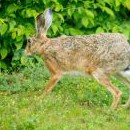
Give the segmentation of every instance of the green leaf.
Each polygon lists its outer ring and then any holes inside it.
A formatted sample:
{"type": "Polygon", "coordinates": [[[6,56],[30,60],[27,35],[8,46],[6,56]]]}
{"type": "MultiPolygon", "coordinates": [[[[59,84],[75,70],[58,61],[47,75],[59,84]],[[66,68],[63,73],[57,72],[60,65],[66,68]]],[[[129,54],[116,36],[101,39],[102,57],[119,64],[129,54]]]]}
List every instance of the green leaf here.
{"type": "Polygon", "coordinates": [[[20,59],[21,64],[23,64],[24,65],[26,61],[26,56],[22,56],[20,59]]]}
{"type": "Polygon", "coordinates": [[[95,23],[94,24],[94,19],[90,18],[89,20],[92,25],[93,27],[95,23]]]}
{"type": "Polygon", "coordinates": [[[6,65],[4,61],[0,61],[0,69],[7,69],[7,63],[6,65]]]}
{"type": "Polygon", "coordinates": [[[9,14],[17,11],[17,10],[21,7],[15,4],[12,4],[8,6],[7,9],[7,13],[9,13],[9,14]]]}
{"type": "Polygon", "coordinates": [[[29,9],[23,9],[21,13],[21,14],[23,18],[28,18],[35,17],[39,14],[35,11],[37,10],[29,9]]]}
{"type": "Polygon", "coordinates": [[[54,10],[57,12],[61,10],[63,10],[63,6],[59,3],[57,2],[52,6],[54,6],[54,10]]]}
{"type": "Polygon", "coordinates": [[[12,18],[16,18],[17,16],[13,13],[7,15],[12,18]]]}
{"type": "Polygon", "coordinates": [[[73,28],[69,28],[69,33],[72,35],[82,35],[83,33],[83,32],[77,29],[73,28]]]}
{"type": "Polygon", "coordinates": [[[63,31],[63,27],[59,25],[58,28],[61,32],[63,31]]]}
{"type": "Polygon", "coordinates": [[[126,6],[130,11],[130,0],[126,0],[126,6]]]}
{"type": "Polygon", "coordinates": [[[4,35],[8,28],[8,25],[6,23],[2,23],[1,25],[0,23],[0,31],[1,35],[4,35]]]}
{"type": "Polygon", "coordinates": [[[96,33],[103,33],[104,32],[103,28],[99,27],[96,29],[96,33]]]}
{"type": "Polygon", "coordinates": [[[12,39],[15,39],[16,37],[16,32],[13,32],[12,35],[12,39]]]}
{"type": "Polygon", "coordinates": [[[87,28],[89,23],[87,18],[85,17],[83,17],[81,23],[82,21],[82,25],[86,28],[87,28]]]}
{"type": "Polygon", "coordinates": [[[119,7],[121,3],[121,0],[115,0],[115,3],[116,7],[119,7]]]}
{"type": "Polygon", "coordinates": [[[130,36],[130,31],[129,30],[125,30],[124,32],[123,30],[123,33],[126,37],[128,40],[130,36]]]}
{"type": "Polygon", "coordinates": [[[10,21],[9,22],[9,31],[13,31],[12,30],[15,26],[16,25],[16,21],[12,20],[10,21]]]}
{"type": "Polygon", "coordinates": [[[37,10],[27,9],[26,12],[26,17],[28,18],[33,17],[35,17],[39,14],[35,11],[37,10]]]}
{"type": "Polygon", "coordinates": [[[94,13],[93,12],[89,10],[85,10],[86,15],[89,17],[94,18],[94,13]]]}
{"type": "Polygon", "coordinates": [[[23,35],[19,36],[17,36],[16,39],[17,42],[19,42],[23,41],[23,35]]]}
{"type": "Polygon", "coordinates": [[[28,38],[30,35],[35,33],[35,30],[34,25],[30,24],[32,23],[27,23],[25,27],[25,31],[24,29],[26,38],[28,38]]]}
{"type": "Polygon", "coordinates": [[[78,13],[81,14],[83,13],[83,8],[82,7],[78,7],[78,13]]]}
{"type": "Polygon", "coordinates": [[[24,34],[25,34],[25,27],[23,25],[19,25],[17,29],[17,35],[20,36],[24,34]]]}
{"type": "Polygon", "coordinates": [[[5,19],[0,18],[0,24],[5,22],[5,19]]]}
{"type": "Polygon", "coordinates": [[[19,25],[17,28],[13,28],[12,33],[12,39],[14,39],[18,36],[23,36],[26,32],[26,30],[24,26],[23,25],[19,25]]]}
{"type": "Polygon", "coordinates": [[[44,0],[41,1],[44,3],[45,6],[49,0],[48,1],[44,0]]]}
{"type": "Polygon", "coordinates": [[[71,17],[73,13],[71,10],[71,9],[70,7],[67,11],[68,16],[70,16],[71,17]]]}
{"type": "Polygon", "coordinates": [[[57,12],[57,17],[60,18],[60,21],[64,22],[64,18],[62,14],[58,13],[57,12]]]}
{"type": "Polygon", "coordinates": [[[112,17],[115,17],[114,13],[111,9],[107,7],[103,7],[103,10],[112,17]]]}
{"type": "Polygon", "coordinates": [[[75,21],[76,23],[80,21],[78,20],[80,20],[82,15],[78,13],[74,13],[73,15],[74,19],[74,23],[75,21]]]}
{"type": "Polygon", "coordinates": [[[8,53],[8,50],[5,48],[1,48],[0,52],[1,56],[1,59],[5,59],[8,53]]]}
{"type": "Polygon", "coordinates": [[[23,42],[22,41],[20,42],[16,42],[15,45],[17,49],[18,50],[22,48],[23,42]]]}
{"type": "Polygon", "coordinates": [[[57,33],[58,29],[58,27],[54,24],[51,26],[54,33],[55,35],[57,33]]]}
{"type": "Polygon", "coordinates": [[[67,6],[67,14],[70,18],[72,16],[75,10],[75,6],[67,6]]]}
{"type": "Polygon", "coordinates": [[[120,31],[120,27],[115,25],[114,27],[113,25],[112,32],[116,33],[120,31]]]}

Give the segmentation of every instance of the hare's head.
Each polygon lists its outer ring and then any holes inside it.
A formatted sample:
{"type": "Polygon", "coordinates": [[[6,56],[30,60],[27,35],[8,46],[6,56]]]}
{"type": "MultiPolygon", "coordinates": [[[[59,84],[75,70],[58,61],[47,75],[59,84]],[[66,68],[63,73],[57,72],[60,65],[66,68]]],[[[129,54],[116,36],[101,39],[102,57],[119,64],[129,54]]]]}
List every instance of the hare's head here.
{"type": "Polygon", "coordinates": [[[35,22],[36,26],[36,33],[37,31],[36,35],[35,35],[27,40],[27,45],[25,49],[25,54],[27,55],[31,55],[37,53],[39,53],[39,50],[42,45],[49,40],[48,39],[46,36],[47,31],[51,25],[52,21],[52,10],[49,8],[45,10],[44,13],[42,13],[36,17],[36,24],[35,22]]]}

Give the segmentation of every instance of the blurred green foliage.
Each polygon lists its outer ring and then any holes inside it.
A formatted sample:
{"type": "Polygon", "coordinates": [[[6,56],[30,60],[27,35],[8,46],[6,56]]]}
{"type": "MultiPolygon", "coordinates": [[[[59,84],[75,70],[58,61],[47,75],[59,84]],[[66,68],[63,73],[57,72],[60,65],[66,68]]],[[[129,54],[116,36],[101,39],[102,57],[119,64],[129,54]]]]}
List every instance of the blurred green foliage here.
{"type": "Polygon", "coordinates": [[[63,34],[68,35],[79,35],[96,33],[107,32],[118,32],[123,33],[129,40],[130,36],[130,17],[129,19],[130,11],[130,0],[0,0],[0,68],[7,69],[11,67],[15,68],[21,64],[22,60],[22,50],[26,43],[27,38],[35,33],[35,18],[39,13],[43,12],[45,8],[50,7],[53,9],[53,22],[48,34],[49,37],[55,37],[63,34]]]}

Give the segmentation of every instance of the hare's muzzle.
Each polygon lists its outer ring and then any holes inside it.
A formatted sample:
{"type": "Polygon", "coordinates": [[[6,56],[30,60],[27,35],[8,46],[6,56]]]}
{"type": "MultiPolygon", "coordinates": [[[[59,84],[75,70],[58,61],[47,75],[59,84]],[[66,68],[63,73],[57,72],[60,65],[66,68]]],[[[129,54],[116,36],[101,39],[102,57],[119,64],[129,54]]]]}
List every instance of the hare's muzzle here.
{"type": "Polygon", "coordinates": [[[27,56],[31,56],[33,54],[31,52],[25,49],[24,54],[27,56]]]}

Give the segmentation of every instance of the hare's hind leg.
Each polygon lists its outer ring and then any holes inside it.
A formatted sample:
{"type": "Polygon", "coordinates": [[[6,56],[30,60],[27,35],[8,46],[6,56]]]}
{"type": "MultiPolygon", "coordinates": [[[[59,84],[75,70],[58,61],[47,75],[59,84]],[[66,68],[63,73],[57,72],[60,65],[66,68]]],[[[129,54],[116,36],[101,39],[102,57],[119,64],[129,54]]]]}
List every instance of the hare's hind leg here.
{"type": "Polygon", "coordinates": [[[93,77],[102,85],[106,87],[111,93],[113,97],[113,101],[111,107],[112,109],[116,109],[120,101],[120,98],[122,94],[122,92],[116,87],[111,83],[107,75],[105,74],[104,73],[101,69],[98,69],[92,73],[93,77]]]}
{"type": "Polygon", "coordinates": [[[126,103],[127,104],[122,105],[126,108],[129,108],[130,106],[130,81],[126,76],[125,77],[123,73],[119,73],[115,75],[117,78],[124,82],[124,84],[128,87],[129,91],[129,97],[126,103]]]}

